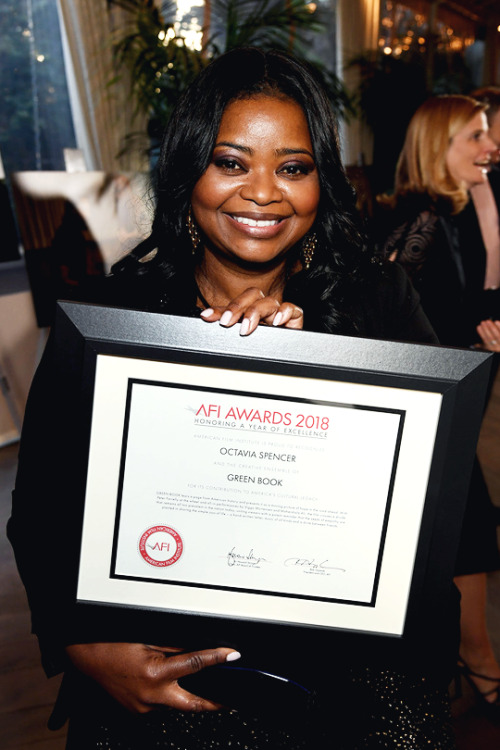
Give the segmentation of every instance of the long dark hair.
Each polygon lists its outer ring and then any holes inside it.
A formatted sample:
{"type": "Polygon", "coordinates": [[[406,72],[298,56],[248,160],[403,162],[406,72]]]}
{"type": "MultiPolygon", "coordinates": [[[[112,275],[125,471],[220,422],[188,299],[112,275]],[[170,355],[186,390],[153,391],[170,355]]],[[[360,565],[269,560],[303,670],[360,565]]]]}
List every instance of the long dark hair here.
{"type": "MultiPolygon", "coordinates": [[[[328,99],[317,79],[314,69],[281,51],[264,51],[253,47],[233,50],[215,59],[198,77],[181,98],[166,129],[156,170],[157,205],[151,235],[138,250],[144,252],[154,247],[158,249],[152,264],[156,272],[161,271],[163,282],[169,286],[171,307],[189,288],[194,295],[194,267],[197,260],[192,254],[186,223],[193,188],[209,165],[224,110],[231,101],[259,95],[287,97],[298,103],[307,119],[320,182],[320,202],[314,228],[319,242],[310,268],[293,275],[285,288],[284,299],[295,302],[304,308],[307,329],[330,331],[351,328],[341,310],[347,311],[357,278],[366,258],[366,245],[355,204],[355,196],[341,163],[336,121],[328,99]]],[[[113,269],[115,273],[123,266],[119,263],[113,269]]]]}

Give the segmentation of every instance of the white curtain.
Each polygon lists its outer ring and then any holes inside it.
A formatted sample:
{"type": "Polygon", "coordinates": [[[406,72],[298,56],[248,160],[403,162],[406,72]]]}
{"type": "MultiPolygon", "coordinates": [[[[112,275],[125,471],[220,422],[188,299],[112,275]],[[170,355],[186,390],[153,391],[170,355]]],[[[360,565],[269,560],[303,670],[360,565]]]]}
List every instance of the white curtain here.
{"type": "MultiPolygon", "coordinates": [[[[344,82],[350,91],[354,91],[359,83],[359,71],[355,68],[346,69],[347,64],[353,57],[366,51],[377,49],[377,43],[379,34],[380,12],[380,0],[339,0],[338,7],[338,17],[339,21],[338,34],[341,58],[340,69],[343,73],[344,82]]],[[[346,164],[356,164],[363,160],[367,163],[372,163],[373,138],[366,124],[358,118],[342,125],[342,134],[343,156],[346,164]]]]}
{"type": "Polygon", "coordinates": [[[111,84],[117,73],[113,65],[112,44],[112,24],[119,24],[123,17],[121,9],[114,8],[112,17],[106,0],[59,0],[64,35],[66,39],[66,55],[69,59],[68,74],[78,143],[84,152],[87,168],[109,172],[126,171],[144,171],[147,167],[147,157],[139,148],[127,150],[119,156],[123,150],[127,134],[138,131],[146,132],[145,118],[141,116],[133,117],[133,103],[131,99],[129,82],[125,71],[120,71],[120,81],[111,84]]]}

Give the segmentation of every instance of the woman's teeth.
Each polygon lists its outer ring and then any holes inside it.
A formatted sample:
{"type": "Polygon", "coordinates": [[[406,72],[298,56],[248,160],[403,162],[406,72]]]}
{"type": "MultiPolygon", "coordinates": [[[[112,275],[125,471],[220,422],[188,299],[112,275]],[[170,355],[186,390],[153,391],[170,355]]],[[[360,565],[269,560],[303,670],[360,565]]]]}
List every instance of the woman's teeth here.
{"type": "Polygon", "coordinates": [[[256,220],[244,217],[232,216],[233,219],[239,223],[247,225],[253,227],[266,227],[275,225],[279,223],[279,220],[256,220]]]}

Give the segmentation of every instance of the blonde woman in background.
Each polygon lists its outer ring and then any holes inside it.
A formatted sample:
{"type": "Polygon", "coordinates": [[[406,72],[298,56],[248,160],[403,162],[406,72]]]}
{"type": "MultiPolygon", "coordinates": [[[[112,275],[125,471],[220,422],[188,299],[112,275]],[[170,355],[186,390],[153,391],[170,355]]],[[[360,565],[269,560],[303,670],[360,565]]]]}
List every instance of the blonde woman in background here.
{"type": "MultiPolygon", "coordinates": [[[[381,197],[380,202],[384,207],[378,227],[383,254],[404,267],[421,297],[422,305],[442,344],[463,347],[480,346],[492,351],[500,350],[500,342],[490,330],[500,318],[500,246],[496,244],[496,254],[484,239],[482,229],[470,195],[476,187],[488,184],[488,173],[496,146],[489,134],[485,105],[469,97],[456,95],[430,98],[420,107],[411,120],[397,165],[394,195],[381,197]]],[[[472,687],[482,708],[500,716],[500,667],[492,648],[486,625],[486,600],[487,572],[500,568],[494,509],[479,464],[475,462],[456,570],[456,583],[462,595],[460,669],[472,687]]]]}
{"type": "MultiPolygon", "coordinates": [[[[474,187],[471,193],[477,215],[484,228],[482,232],[485,237],[485,245],[489,244],[493,251],[500,255],[500,227],[498,206],[500,202],[500,87],[489,86],[474,91],[472,96],[476,99],[487,105],[486,113],[490,137],[496,145],[497,149],[492,156],[492,167],[488,175],[488,182],[474,187]]],[[[479,330],[482,339],[489,342],[489,349],[498,353],[500,352],[500,323],[493,320],[486,320],[481,323],[479,330]]]]}

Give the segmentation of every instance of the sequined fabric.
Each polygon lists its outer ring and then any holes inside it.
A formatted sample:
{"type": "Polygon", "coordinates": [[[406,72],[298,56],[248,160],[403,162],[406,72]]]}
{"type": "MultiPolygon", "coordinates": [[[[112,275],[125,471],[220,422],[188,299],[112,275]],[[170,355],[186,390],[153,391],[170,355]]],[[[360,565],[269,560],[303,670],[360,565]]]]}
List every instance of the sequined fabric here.
{"type": "Polygon", "coordinates": [[[147,719],[138,720],[124,732],[123,728],[102,724],[98,728],[95,744],[82,744],[82,738],[75,735],[68,745],[68,750],[80,750],[84,748],[104,750],[152,750],[157,747],[166,750],[220,750],[225,747],[234,750],[261,750],[273,748],[277,750],[306,750],[308,746],[305,741],[299,742],[286,731],[266,726],[256,717],[244,718],[237,712],[209,712],[194,714],[170,711],[152,715],[147,719]]]}
{"type": "Polygon", "coordinates": [[[353,680],[358,686],[361,703],[369,707],[363,736],[351,750],[362,750],[376,748],[385,748],[409,750],[452,750],[456,747],[450,712],[448,692],[428,684],[426,678],[413,678],[388,670],[377,672],[367,668],[358,675],[353,675],[353,680]]]}
{"type": "Polygon", "coordinates": [[[274,722],[270,717],[245,716],[237,711],[187,713],[171,710],[163,710],[140,716],[132,716],[118,706],[102,720],[80,710],[70,723],[67,750],[222,750],[369,750],[389,748],[393,750],[454,750],[455,744],[451,723],[447,691],[430,685],[422,678],[411,678],[389,670],[379,671],[367,668],[355,671],[340,692],[322,690],[300,716],[289,716],[287,721],[274,722]]]}

